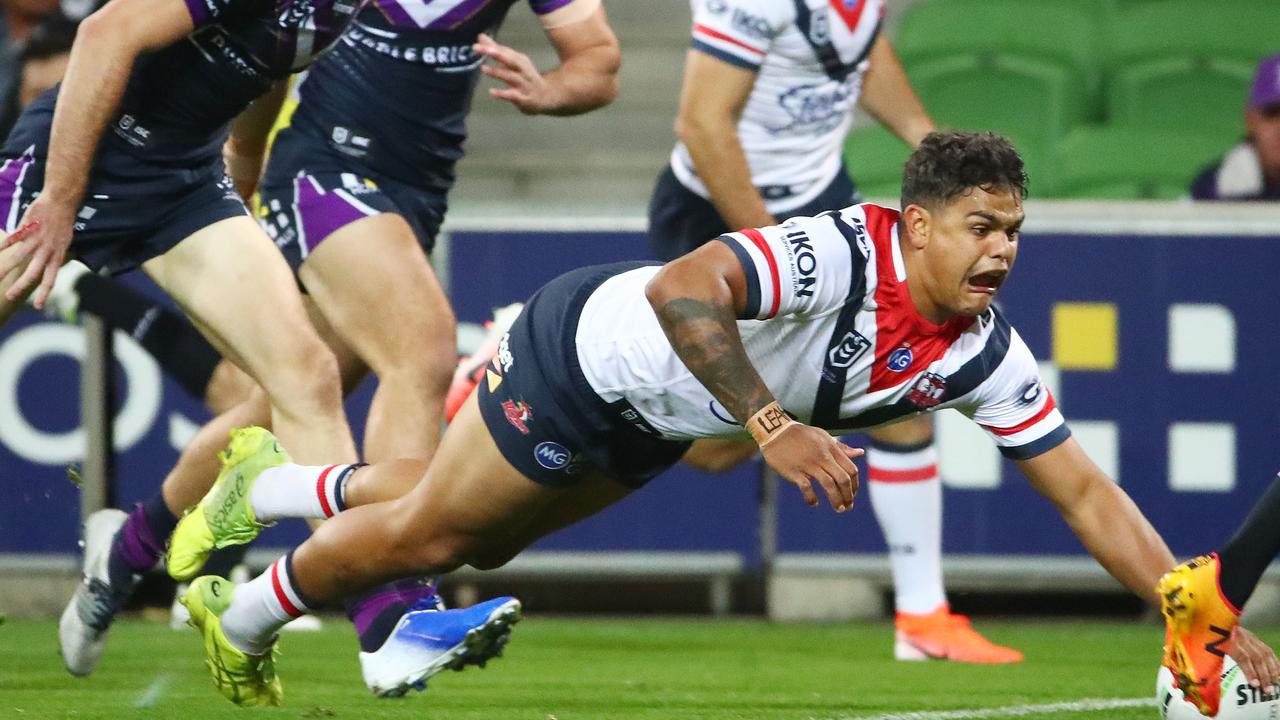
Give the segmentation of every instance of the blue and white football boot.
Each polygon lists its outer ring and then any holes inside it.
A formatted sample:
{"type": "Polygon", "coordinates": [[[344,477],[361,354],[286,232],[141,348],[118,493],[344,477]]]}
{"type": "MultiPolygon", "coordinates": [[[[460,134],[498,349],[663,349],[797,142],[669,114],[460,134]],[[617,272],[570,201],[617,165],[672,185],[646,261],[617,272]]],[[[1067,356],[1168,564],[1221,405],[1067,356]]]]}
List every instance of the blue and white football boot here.
{"type": "Polygon", "coordinates": [[[410,689],[425,690],[428,678],[446,669],[461,670],[470,663],[483,667],[488,660],[500,656],[510,637],[511,627],[522,618],[522,604],[514,597],[501,597],[463,609],[438,610],[433,599],[427,598],[403,615],[388,638],[377,651],[359,653],[363,676],[367,686],[379,697],[401,697],[410,689]]]}

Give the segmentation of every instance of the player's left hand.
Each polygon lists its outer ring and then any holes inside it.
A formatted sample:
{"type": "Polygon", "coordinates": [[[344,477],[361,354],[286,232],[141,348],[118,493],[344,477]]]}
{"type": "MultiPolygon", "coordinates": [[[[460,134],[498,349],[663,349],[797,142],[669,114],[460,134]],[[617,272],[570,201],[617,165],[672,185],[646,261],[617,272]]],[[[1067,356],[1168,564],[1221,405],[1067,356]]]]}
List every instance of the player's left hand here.
{"type": "Polygon", "coordinates": [[[263,168],[264,159],[262,154],[246,154],[238,152],[230,141],[223,146],[223,156],[225,173],[232,181],[237,192],[247,205],[250,204],[255,193],[263,168]]]}
{"type": "Polygon", "coordinates": [[[1272,648],[1258,638],[1251,632],[1238,625],[1233,631],[1231,656],[1236,662],[1252,687],[1265,687],[1280,681],[1280,661],[1272,648]]]}
{"type": "Polygon", "coordinates": [[[69,209],[47,199],[47,195],[38,198],[29,206],[15,232],[0,241],[0,249],[6,250],[0,256],[0,278],[4,278],[26,262],[26,268],[6,291],[4,296],[10,301],[20,300],[34,285],[35,291],[32,302],[37,309],[43,309],[46,298],[53,287],[58,270],[65,261],[74,231],[76,208],[69,209]]]}
{"type": "Polygon", "coordinates": [[[493,88],[489,90],[489,96],[511,102],[523,113],[530,115],[544,113],[556,107],[554,88],[537,69],[528,56],[512,48],[499,44],[487,34],[481,33],[472,48],[476,54],[489,59],[482,67],[483,73],[506,84],[507,88],[493,88]]]}

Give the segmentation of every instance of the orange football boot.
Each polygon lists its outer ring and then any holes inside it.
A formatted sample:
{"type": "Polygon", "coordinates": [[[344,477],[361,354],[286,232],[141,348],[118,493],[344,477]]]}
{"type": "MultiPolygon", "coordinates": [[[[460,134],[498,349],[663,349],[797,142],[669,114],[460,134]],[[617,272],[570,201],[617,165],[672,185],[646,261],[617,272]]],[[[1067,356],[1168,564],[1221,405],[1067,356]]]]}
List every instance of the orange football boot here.
{"type": "Polygon", "coordinates": [[[445,421],[450,422],[486,374],[486,368],[498,350],[501,340],[523,309],[523,302],[513,304],[495,309],[493,319],[485,323],[486,335],[474,353],[460,360],[446,396],[445,407],[445,421]]]}
{"type": "Polygon", "coordinates": [[[1225,655],[1229,653],[1232,632],[1238,623],[1240,612],[1221,592],[1219,581],[1220,563],[1216,553],[1195,558],[1177,567],[1162,577],[1156,588],[1161,601],[1166,624],[1163,664],[1173,673],[1176,684],[1187,700],[1195,704],[1204,716],[1214,717],[1218,712],[1221,688],[1219,679],[1225,655]]]}
{"type": "Polygon", "coordinates": [[[946,659],[959,662],[999,664],[1022,662],[1024,656],[1017,650],[992,643],[972,628],[968,617],[950,612],[948,605],[944,603],[934,612],[927,614],[897,613],[896,618],[895,659],[902,660],[946,659]]]}

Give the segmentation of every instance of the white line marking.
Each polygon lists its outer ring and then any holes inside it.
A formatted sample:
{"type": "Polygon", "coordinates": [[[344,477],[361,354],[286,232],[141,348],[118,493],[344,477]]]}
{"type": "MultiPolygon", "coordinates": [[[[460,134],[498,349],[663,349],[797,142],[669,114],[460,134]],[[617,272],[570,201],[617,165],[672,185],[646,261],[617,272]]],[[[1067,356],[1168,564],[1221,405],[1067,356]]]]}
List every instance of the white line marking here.
{"type": "Polygon", "coordinates": [[[871,716],[842,716],[822,720],[977,720],[989,718],[1007,718],[1037,716],[1046,713],[1082,713],[1124,708],[1155,706],[1156,702],[1154,698],[1143,698],[1121,699],[1088,699],[1070,702],[946,711],[926,711],[899,713],[871,716]]]}
{"type": "Polygon", "coordinates": [[[138,708],[149,707],[158,701],[172,683],[174,679],[174,675],[170,673],[166,673],[157,677],[138,698],[133,705],[138,708]]]}

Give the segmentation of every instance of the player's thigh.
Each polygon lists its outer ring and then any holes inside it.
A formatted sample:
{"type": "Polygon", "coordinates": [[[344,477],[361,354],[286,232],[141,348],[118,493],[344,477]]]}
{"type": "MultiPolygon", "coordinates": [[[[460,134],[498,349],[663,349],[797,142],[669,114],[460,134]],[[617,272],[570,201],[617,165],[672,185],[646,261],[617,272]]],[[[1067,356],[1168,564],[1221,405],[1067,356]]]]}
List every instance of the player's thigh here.
{"type": "MultiPolygon", "coordinates": [[[[0,277],[0,325],[2,325],[23,306],[26,296],[31,294],[29,290],[24,296],[11,301],[5,298],[4,294],[9,290],[25,270],[28,263],[23,262],[4,277],[0,277]]],[[[24,249],[19,245],[13,245],[0,251],[0,260],[21,253],[24,249]]]]}
{"type": "Polygon", "coordinates": [[[433,352],[450,365],[454,355],[455,320],[447,298],[409,224],[397,213],[380,213],[353,221],[331,233],[307,256],[298,273],[310,296],[337,336],[378,373],[426,360],[433,352]]]}
{"type": "Polygon", "coordinates": [[[479,569],[494,569],[507,563],[521,551],[539,539],[598,513],[628,496],[636,490],[596,470],[588,470],[580,483],[567,489],[523,526],[494,539],[478,551],[469,563],[479,569]]]}
{"type": "Polygon", "coordinates": [[[422,480],[402,499],[397,521],[403,523],[403,537],[431,538],[462,549],[463,558],[495,543],[505,541],[521,531],[565,493],[565,488],[538,484],[508,462],[498,447],[478,409],[476,394],[472,394],[450,425],[422,480]]]}
{"type": "Polygon", "coordinates": [[[272,372],[290,367],[300,371],[329,355],[317,356],[318,339],[308,319],[292,273],[276,247],[253,220],[246,216],[225,219],[199,230],[162,255],[147,261],[142,268],[179,304],[220,353],[236,362],[262,384],[272,372]]]}
{"type": "Polygon", "coordinates": [[[682,462],[691,467],[702,471],[715,473],[726,472],[749,460],[759,452],[759,448],[752,440],[708,438],[694,441],[682,458],[682,462]]]}
{"type": "Polygon", "coordinates": [[[876,442],[894,445],[908,446],[922,444],[933,440],[933,425],[932,418],[928,415],[919,415],[868,431],[868,435],[876,442]]]}

